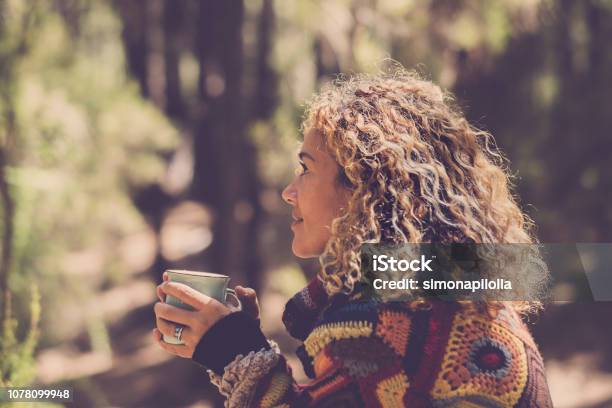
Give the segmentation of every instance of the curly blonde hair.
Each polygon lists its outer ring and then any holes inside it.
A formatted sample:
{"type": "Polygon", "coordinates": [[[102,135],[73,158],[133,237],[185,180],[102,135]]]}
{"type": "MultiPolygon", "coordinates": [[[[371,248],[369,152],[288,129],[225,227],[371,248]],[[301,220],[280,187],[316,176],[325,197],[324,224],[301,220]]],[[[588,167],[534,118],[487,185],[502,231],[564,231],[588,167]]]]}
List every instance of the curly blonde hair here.
{"type": "MultiPolygon", "coordinates": [[[[469,124],[450,95],[431,82],[401,68],[396,68],[391,72],[376,74],[360,74],[333,81],[308,103],[303,129],[317,131],[322,137],[323,145],[339,165],[339,183],[353,192],[345,213],[331,224],[331,236],[320,259],[321,269],[319,277],[324,283],[328,294],[351,293],[361,277],[359,248],[365,243],[530,243],[537,241],[532,235],[533,221],[522,212],[511,192],[512,177],[506,166],[507,160],[497,148],[492,135],[469,124]]],[[[514,307],[519,310],[532,309],[534,302],[518,302],[514,307]]]]}

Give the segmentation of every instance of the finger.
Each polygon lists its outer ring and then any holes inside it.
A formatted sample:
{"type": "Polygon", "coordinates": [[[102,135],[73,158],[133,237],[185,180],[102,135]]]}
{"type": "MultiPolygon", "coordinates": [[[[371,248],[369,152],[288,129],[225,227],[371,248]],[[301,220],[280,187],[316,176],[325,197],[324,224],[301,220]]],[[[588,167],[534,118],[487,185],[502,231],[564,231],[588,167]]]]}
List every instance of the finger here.
{"type": "Polygon", "coordinates": [[[207,307],[213,299],[184,284],[170,281],[166,281],[161,284],[161,290],[167,295],[173,296],[185,303],[191,306],[197,310],[201,310],[207,307]]]}
{"type": "Polygon", "coordinates": [[[153,337],[156,342],[161,340],[162,338],[162,333],[158,330],[160,329],[154,328],[152,331],[152,333],[153,337]]]}
{"type": "Polygon", "coordinates": [[[241,297],[254,299],[257,297],[254,289],[248,287],[236,286],[235,289],[236,293],[241,297]]]}
{"type": "Polygon", "coordinates": [[[168,352],[175,355],[185,358],[190,358],[193,354],[193,349],[185,345],[175,345],[167,343],[162,340],[158,340],[158,345],[168,352]]]}
{"type": "Polygon", "coordinates": [[[162,302],[165,302],[165,295],[161,288],[161,285],[159,285],[156,287],[156,291],[158,299],[162,302]]]}
{"type": "Polygon", "coordinates": [[[189,348],[195,349],[195,348],[198,344],[202,336],[197,336],[192,329],[188,328],[185,328],[182,335],[182,340],[185,345],[189,348]]]}
{"type": "MultiPolygon", "coordinates": [[[[163,334],[167,336],[175,336],[175,332],[176,328],[178,325],[174,323],[159,317],[156,320],[156,324],[159,331],[163,334]]],[[[185,327],[187,326],[182,326],[185,327]]]]}
{"type": "MultiPolygon", "coordinates": [[[[163,319],[157,319],[157,330],[163,335],[171,337],[176,337],[176,329],[178,325],[174,323],[167,321],[163,319]]],[[[182,326],[183,328],[181,335],[181,341],[186,345],[191,346],[196,346],[200,339],[195,337],[197,336],[192,329],[188,326],[182,326]]]]}
{"type": "MultiPolygon", "coordinates": [[[[165,302],[165,299],[166,297],[161,288],[159,284],[156,289],[158,299],[162,302],[165,302]]],[[[167,272],[165,270],[162,275],[163,282],[162,283],[169,280],[169,276],[167,272]]]]}
{"type": "Polygon", "coordinates": [[[251,288],[247,288],[240,286],[235,287],[236,294],[240,300],[242,304],[242,310],[256,319],[259,318],[259,306],[255,290],[251,288]]]}
{"type": "Polygon", "coordinates": [[[157,302],[154,307],[154,311],[157,318],[162,318],[166,320],[184,325],[190,326],[194,320],[193,312],[184,310],[174,306],[165,303],[157,302]]]}

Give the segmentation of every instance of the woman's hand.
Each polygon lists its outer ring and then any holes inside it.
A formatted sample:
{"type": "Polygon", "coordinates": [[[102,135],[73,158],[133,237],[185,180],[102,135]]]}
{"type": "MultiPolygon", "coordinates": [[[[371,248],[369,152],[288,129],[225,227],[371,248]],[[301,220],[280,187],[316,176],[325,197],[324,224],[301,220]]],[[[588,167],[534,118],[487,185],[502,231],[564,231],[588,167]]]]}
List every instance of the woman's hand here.
{"type": "Polygon", "coordinates": [[[155,339],[162,348],[170,353],[186,358],[191,358],[197,345],[204,334],[219,320],[232,312],[226,305],[183,284],[166,280],[156,288],[158,296],[162,302],[157,302],[154,307],[157,327],[153,330],[155,339]],[[178,325],[184,326],[181,337],[183,345],[175,345],[167,343],[162,340],[162,335],[175,336],[175,329],[178,325]],[[194,308],[194,311],[189,311],[164,303],[165,295],[171,295],[194,308]]]}
{"type": "Polygon", "coordinates": [[[241,303],[243,311],[248,314],[255,319],[260,319],[260,311],[258,299],[255,290],[251,288],[239,286],[235,286],[235,292],[241,303]]]}
{"type": "MultiPolygon", "coordinates": [[[[156,327],[153,331],[154,338],[162,348],[172,354],[186,358],[191,358],[201,338],[214,324],[225,316],[232,312],[226,305],[183,284],[169,281],[167,273],[164,272],[163,277],[164,282],[157,286],[157,295],[160,301],[155,304],[154,309],[156,316],[156,327]],[[177,325],[184,326],[181,337],[183,345],[173,345],[163,341],[162,335],[175,336],[175,329],[177,325]],[[165,303],[165,295],[171,295],[194,308],[194,311],[188,311],[165,303]]],[[[236,285],[235,291],[242,304],[242,310],[255,319],[259,319],[259,305],[255,290],[236,285]]]]}

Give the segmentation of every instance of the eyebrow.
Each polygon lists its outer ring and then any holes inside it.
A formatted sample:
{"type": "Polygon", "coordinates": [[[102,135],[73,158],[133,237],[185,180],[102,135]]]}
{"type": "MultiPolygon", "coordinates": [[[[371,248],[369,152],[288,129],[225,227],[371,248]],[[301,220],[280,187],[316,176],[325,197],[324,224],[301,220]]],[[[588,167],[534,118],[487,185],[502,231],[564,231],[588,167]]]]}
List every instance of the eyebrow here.
{"type": "Polygon", "coordinates": [[[305,158],[307,158],[314,162],[316,162],[316,161],[313,156],[306,152],[302,151],[298,153],[298,156],[301,161],[302,160],[305,158]]]}

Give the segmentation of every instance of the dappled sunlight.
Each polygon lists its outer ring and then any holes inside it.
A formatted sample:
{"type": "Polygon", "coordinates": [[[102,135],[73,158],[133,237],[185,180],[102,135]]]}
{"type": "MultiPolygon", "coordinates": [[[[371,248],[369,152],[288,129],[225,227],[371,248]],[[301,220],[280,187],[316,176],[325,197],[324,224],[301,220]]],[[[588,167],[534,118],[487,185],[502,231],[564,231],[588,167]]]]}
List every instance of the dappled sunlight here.
{"type": "Polygon", "coordinates": [[[211,243],[213,238],[211,228],[211,215],[209,210],[200,204],[191,201],[181,203],[168,211],[162,223],[160,234],[161,254],[170,261],[176,261],[191,255],[199,253],[208,247],[211,243]]]}
{"type": "Polygon", "coordinates": [[[66,347],[61,347],[56,349],[50,349],[42,351],[37,359],[37,380],[44,384],[51,384],[63,381],[73,380],[79,378],[98,374],[112,369],[112,356],[101,352],[95,352],[79,353],[66,347]]]}
{"type": "MultiPolygon", "coordinates": [[[[518,206],[534,220],[540,242],[604,242],[612,240],[612,188],[609,97],[612,87],[612,2],[595,0],[419,1],[274,0],[218,2],[64,0],[36,2],[0,1],[0,301],[0,386],[69,385],[75,389],[75,407],[220,407],[223,401],[201,367],[165,352],[154,340],[156,289],[165,270],[176,268],[222,273],[231,276],[230,286],[251,286],[259,292],[262,331],[279,344],[299,383],[308,380],[294,350],[301,344],[290,336],[281,320],[286,302],[320,270],[319,259],[299,260],[292,253],[291,207],[281,198],[281,191],[295,177],[305,106],[314,93],[340,75],[391,70],[396,62],[453,92],[469,123],[491,132],[509,160],[518,206]]],[[[542,354],[555,407],[570,408],[612,407],[612,330],[606,323],[611,315],[608,303],[552,303],[528,324],[542,354]]],[[[557,283],[552,289],[555,297],[572,298],[572,286],[557,283]]]]}
{"type": "Polygon", "coordinates": [[[152,265],[155,259],[156,253],[156,238],[153,230],[147,227],[126,236],[121,241],[117,249],[117,253],[125,263],[128,274],[136,274],[146,272],[152,265]]]}

